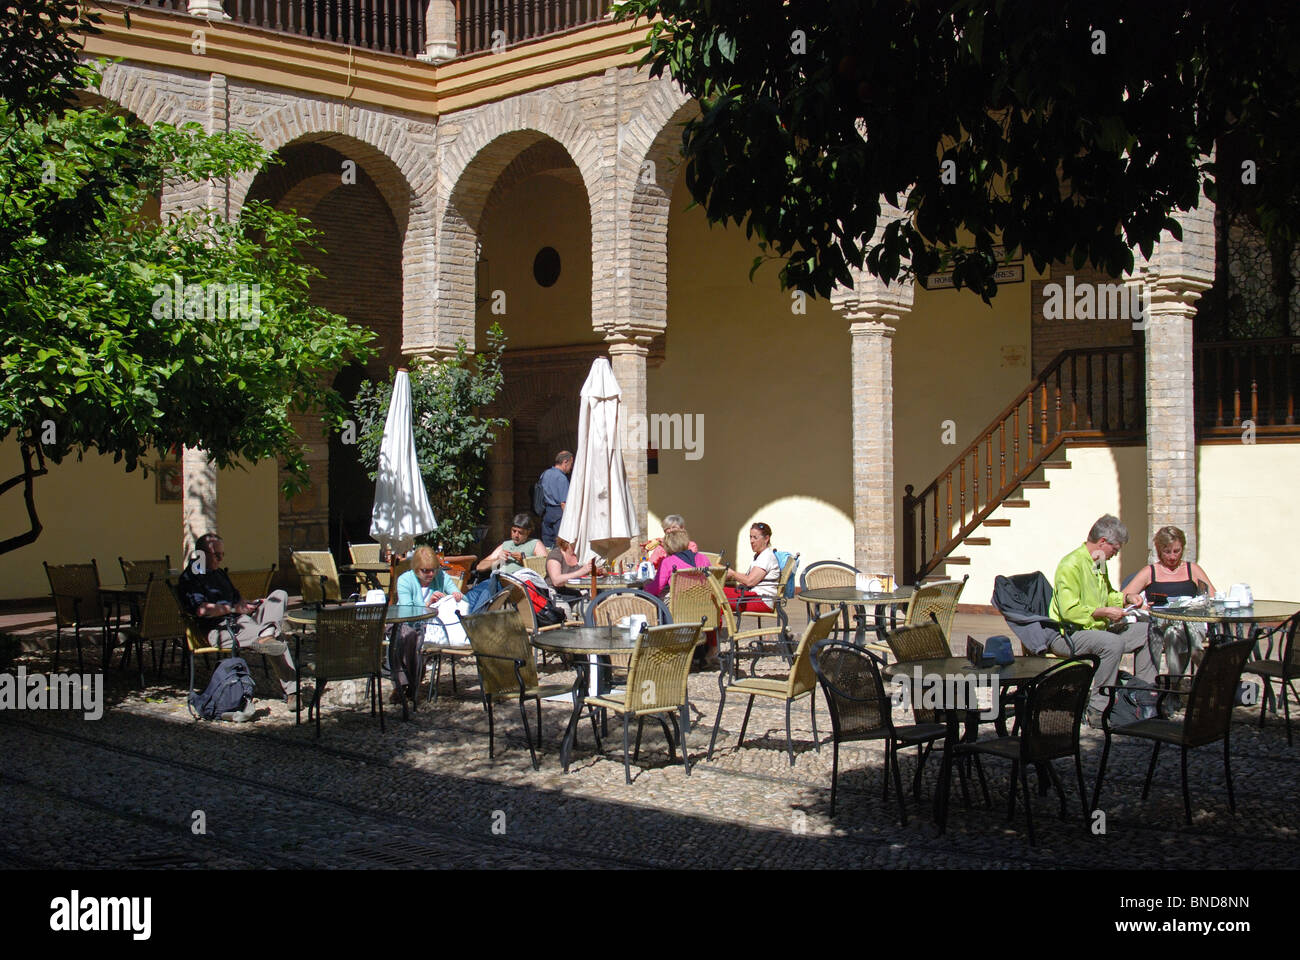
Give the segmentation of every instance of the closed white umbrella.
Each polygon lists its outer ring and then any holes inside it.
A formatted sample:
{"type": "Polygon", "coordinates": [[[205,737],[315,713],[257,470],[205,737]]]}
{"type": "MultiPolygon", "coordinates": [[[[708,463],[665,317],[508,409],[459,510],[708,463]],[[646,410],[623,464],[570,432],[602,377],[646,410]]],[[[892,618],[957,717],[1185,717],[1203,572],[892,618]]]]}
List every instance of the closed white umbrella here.
{"type": "Polygon", "coordinates": [[[598,357],[594,362],[581,392],[578,440],[565,510],[557,533],[557,538],[572,544],[580,561],[594,553],[609,561],[626,551],[639,533],[633,500],[627,482],[619,426],[622,416],[621,391],[607,359],[598,357]]]}
{"type": "MultiPolygon", "coordinates": [[[[394,555],[404,553],[411,549],[417,536],[435,531],[437,526],[419,468],[412,421],[411,391],[407,370],[397,370],[381,444],[370,533],[375,540],[394,555]]],[[[390,568],[390,599],[394,596],[396,587],[395,568],[390,568]]]]}

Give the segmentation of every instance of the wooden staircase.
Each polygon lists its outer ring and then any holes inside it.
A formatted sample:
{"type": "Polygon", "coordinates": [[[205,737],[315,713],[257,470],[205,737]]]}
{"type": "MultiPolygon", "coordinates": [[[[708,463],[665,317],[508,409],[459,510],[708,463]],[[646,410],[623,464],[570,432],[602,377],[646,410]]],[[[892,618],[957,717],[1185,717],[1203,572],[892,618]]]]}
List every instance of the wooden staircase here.
{"type": "MultiPolygon", "coordinates": [[[[1143,344],[1068,350],[1061,353],[918,495],[909,484],[903,498],[903,572],[914,583],[946,578],[945,565],[970,566],[970,557],[953,553],[960,545],[988,546],[989,537],[975,535],[981,528],[1011,527],[1011,518],[991,515],[999,508],[1022,509],[1030,506],[1023,491],[1050,488],[1049,472],[1070,467],[1070,461],[1054,455],[1066,445],[1146,443],[1143,344]]],[[[1300,424],[1296,412],[1300,389],[1300,336],[1197,344],[1193,345],[1196,440],[1200,444],[1287,441],[1300,440],[1300,424]]]]}
{"type": "Polygon", "coordinates": [[[913,583],[946,578],[946,565],[968,566],[971,558],[953,552],[961,545],[988,546],[989,537],[972,535],[981,527],[1008,527],[1010,518],[990,516],[997,508],[1027,509],[1031,502],[1020,494],[1027,490],[1050,488],[1047,471],[1070,468],[1069,460],[1054,456],[1066,442],[1093,443],[1140,442],[1145,439],[1144,393],[1140,347],[1133,345],[1068,350],[1061,353],[918,495],[907,484],[903,501],[903,568],[913,583]]]}

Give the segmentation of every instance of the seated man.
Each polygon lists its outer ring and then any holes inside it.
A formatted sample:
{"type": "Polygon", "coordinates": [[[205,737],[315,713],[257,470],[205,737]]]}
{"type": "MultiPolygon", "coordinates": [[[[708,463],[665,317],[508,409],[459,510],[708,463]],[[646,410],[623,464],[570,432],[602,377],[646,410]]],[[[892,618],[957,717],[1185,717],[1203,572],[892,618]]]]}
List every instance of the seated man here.
{"type": "Polygon", "coordinates": [[[1087,716],[1089,726],[1098,727],[1109,698],[1098,688],[1116,683],[1120,661],[1126,652],[1135,652],[1135,673],[1138,679],[1152,684],[1156,675],[1155,661],[1148,644],[1148,624],[1143,622],[1124,624],[1123,596],[1110,585],[1106,564],[1128,540],[1128,528],[1114,515],[1104,515],[1091,528],[1086,542],[1061,560],[1056,571],[1050,617],[1063,623],[1075,624],[1082,628],[1067,636],[1056,636],[1048,647],[1057,656],[1068,657],[1078,654],[1095,654],[1101,659],[1093,681],[1087,716]]]}
{"type": "MultiPolygon", "coordinates": [[[[224,649],[229,648],[231,635],[237,639],[240,648],[249,648],[272,659],[290,710],[297,710],[297,691],[294,665],[286,644],[278,639],[288,596],[283,590],[274,591],[265,599],[245,603],[220,564],[224,557],[224,543],[216,533],[205,533],[195,544],[202,555],[189,563],[178,581],[180,595],[188,613],[197,616],[212,645],[224,649]]],[[[307,695],[303,706],[311,701],[307,695]]]]}
{"type": "Polygon", "coordinates": [[[522,512],[513,516],[510,537],[477,564],[475,569],[479,571],[491,570],[495,573],[515,574],[525,566],[523,562],[526,557],[545,557],[547,552],[540,539],[532,537],[533,522],[530,513],[522,512]]]}

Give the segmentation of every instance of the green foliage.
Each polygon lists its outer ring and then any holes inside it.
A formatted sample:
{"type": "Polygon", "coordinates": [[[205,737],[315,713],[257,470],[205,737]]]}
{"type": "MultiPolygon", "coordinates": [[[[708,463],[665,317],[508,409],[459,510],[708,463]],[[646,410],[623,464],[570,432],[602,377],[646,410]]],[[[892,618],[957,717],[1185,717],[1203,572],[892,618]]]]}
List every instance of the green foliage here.
{"type": "Polygon", "coordinates": [[[1114,276],[1133,267],[1133,246],[1147,253],[1163,231],[1180,235],[1170,212],[1195,207],[1202,184],[1212,199],[1241,180],[1241,166],[1202,162],[1225,138],[1258,164],[1258,183],[1247,200],[1271,241],[1293,242],[1300,227],[1294,187],[1300,158],[1295,90],[1300,80],[1300,7],[1214,0],[1133,5],[1125,0],[1069,0],[1048,4],[977,0],[925,0],[921,2],[794,0],[776,5],[737,0],[629,0],[617,6],[620,17],[654,17],[646,58],[656,76],[666,72],[701,104],[702,115],[683,130],[687,186],[713,223],[740,223],[769,256],[782,261],[781,284],[824,296],[861,266],[885,280],[953,268],[955,286],[969,286],[987,300],[996,294],[994,244],[1021,248],[1040,270],[1052,260],[1094,265],[1114,276]],[[903,217],[881,224],[881,198],[894,205],[906,193],[903,217]]]}
{"type": "Polygon", "coordinates": [[[342,421],[342,401],[323,385],[349,360],[369,356],[370,332],[309,303],[309,284],[317,272],[300,257],[315,241],[310,225],[293,214],[250,202],[231,223],[211,211],[195,210],[157,223],[146,212],[166,181],[173,189],[261,169],[275,159],[243,133],[207,135],[196,125],[142,127],[96,108],[23,117],[3,101],[0,113],[0,439],[17,436],[23,471],[0,484],[0,494],[23,484],[32,530],[0,542],[0,553],[34,541],[40,532],[31,481],[69,454],[97,450],[133,469],[156,451],[179,445],[204,447],[220,466],[278,456],[287,468],[285,493],[297,491],[308,477],[304,454],[289,413],[321,410],[332,424],[342,421]]]}
{"type": "Polygon", "coordinates": [[[75,0],[21,0],[0,8],[0,100],[7,105],[10,114],[23,120],[45,115],[58,109],[78,90],[86,86],[91,71],[79,61],[79,48],[74,39],[75,35],[99,33],[96,25],[102,20],[99,14],[81,10],[75,0]]]}
{"type": "MultiPolygon", "coordinates": [[[[475,544],[474,529],[481,521],[485,510],[485,480],[487,456],[495,440],[495,431],[507,423],[505,419],[480,416],[481,409],[496,400],[504,381],[501,362],[507,339],[498,324],[487,330],[487,349],[471,357],[464,341],[458,342],[455,356],[434,361],[416,360],[409,369],[412,398],[414,436],[420,468],[438,526],[436,533],[421,540],[440,544],[447,552],[461,552],[475,544]]],[[[370,478],[376,475],[382,436],[392,391],[391,378],[387,383],[362,382],[355,403],[358,426],[358,449],[364,463],[372,466],[370,478]]]]}

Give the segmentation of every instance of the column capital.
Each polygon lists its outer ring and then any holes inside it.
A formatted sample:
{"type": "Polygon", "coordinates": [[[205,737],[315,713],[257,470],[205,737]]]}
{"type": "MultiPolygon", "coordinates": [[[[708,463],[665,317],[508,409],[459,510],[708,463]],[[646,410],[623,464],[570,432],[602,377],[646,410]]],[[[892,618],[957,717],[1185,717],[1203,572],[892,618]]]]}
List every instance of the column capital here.
{"type": "Polygon", "coordinates": [[[849,332],[852,337],[894,337],[897,331],[897,326],[901,316],[894,314],[883,314],[873,315],[868,313],[854,312],[846,314],[846,319],[850,320],[849,332]]]}
{"type": "Polygon", "coordinates": [[[606,333],[605,338],[610,356],[631,354],[633,355],[648,356],[650,343],[656,331],[640,329],[623,328],[619,330],[606,333]]]}

